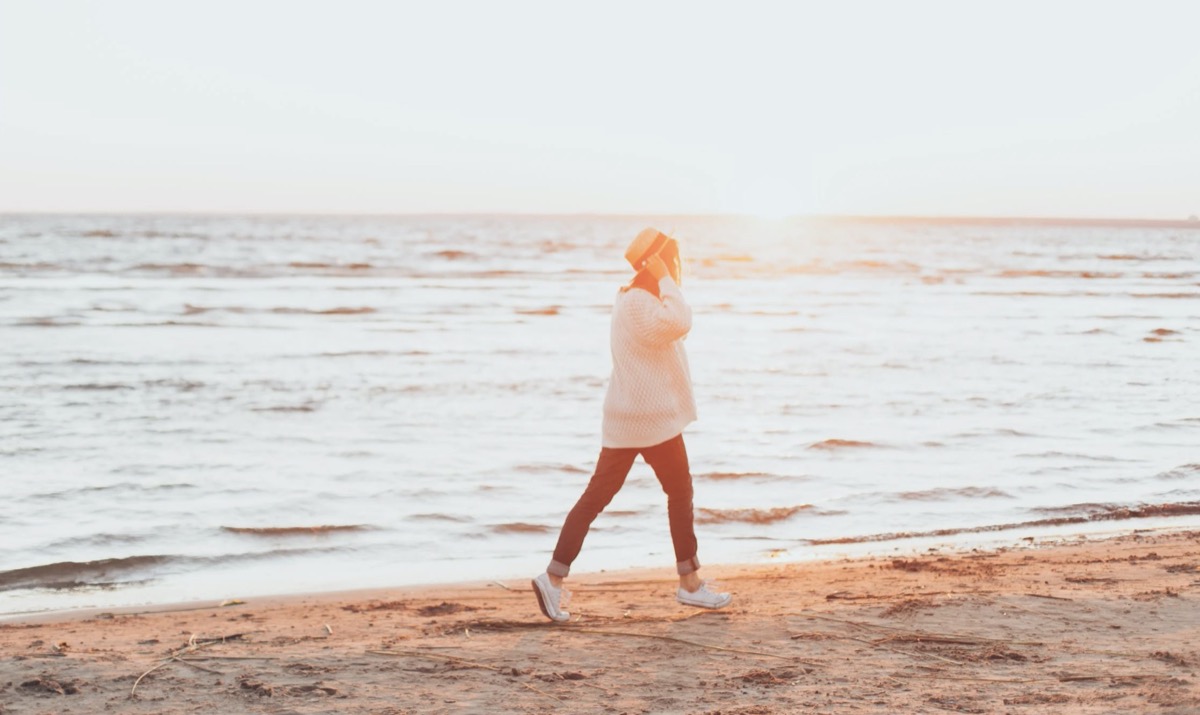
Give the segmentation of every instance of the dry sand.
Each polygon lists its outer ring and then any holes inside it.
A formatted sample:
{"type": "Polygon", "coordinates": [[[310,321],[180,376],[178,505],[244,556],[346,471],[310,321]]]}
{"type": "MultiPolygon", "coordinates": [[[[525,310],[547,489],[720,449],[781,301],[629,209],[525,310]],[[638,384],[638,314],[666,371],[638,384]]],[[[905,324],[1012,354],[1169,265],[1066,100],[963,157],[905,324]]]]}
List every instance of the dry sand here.
{"type": "Polygon", "coordinates": [[[736,594],[733,606],[721,612],[702,612],[676,605],[669,573],[598,574],[573,578],[573,621],[563,626],[543,620],[525,581],[280,599],[141,614],[109,613],[0,625],[0,710],[4,715],[34,713],[527,713],[916,713],[1200,713],[1200,532],[1175,531],[1012,549],[765,566],[706,568],[736,594]]]}

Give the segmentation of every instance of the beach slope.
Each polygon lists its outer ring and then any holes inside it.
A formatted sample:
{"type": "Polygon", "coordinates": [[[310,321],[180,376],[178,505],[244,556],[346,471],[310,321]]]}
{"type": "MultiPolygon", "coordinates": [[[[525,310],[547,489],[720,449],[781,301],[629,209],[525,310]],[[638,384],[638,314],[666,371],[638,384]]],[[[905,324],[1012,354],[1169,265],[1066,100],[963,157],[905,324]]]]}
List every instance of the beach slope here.
{"type": "Polygon", "coordinates": [[[659,571],[573,577],[572,623],[556,626],[541,618],[526,581],[211,604],[147,613],[95,613],[0,624],[0,714],[48,713],[411,713],[550,713],[557,712],[757,714],[910,712],[1023,713],[1200,713],[1200,531],[1173,531],[966,553],[932,552],[917,557],[860,559],[784,565],[706,568],[736,595],[732,608],[710,613],[681,607],[673,600],[673,579],[659,571]]]}

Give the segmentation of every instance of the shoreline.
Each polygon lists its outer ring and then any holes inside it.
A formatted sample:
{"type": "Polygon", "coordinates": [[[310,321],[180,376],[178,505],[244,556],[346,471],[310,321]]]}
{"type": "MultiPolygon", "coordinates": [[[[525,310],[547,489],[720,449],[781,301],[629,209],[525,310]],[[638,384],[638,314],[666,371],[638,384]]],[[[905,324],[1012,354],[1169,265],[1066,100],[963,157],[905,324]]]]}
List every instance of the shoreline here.
{"type": "Polygon", "coordinates": [[[674,603],[674,575],[661,568],[572,575],[572,622],[556,626],[542,617],[523,579],[254,598],[226,605],[164,604],[160,607],[47,614],[0,623],[0,709],[5,715],[55,710],[143,712],[269,712],[412,713],[509,712],[784,713],[813,708],[829,713],[900,711],[1101,713],[1113,711],[1187,713],[1200,709],[1200,530],[1174,528],[1095,538],[1076,535],[1021,547],[980,548],[765,564],[704,566],[704,576],[719,579],[736,598],[726,610],[706,613],[674,603]]]}
{"type": "MultiPolygon", "coordinates": [[[[830,539],[807,539],[794,542],[778,542],[776,547],[763,546],[761,559],[714,563],[714,567],[754,568],[849,559],[853,560],[918,555],[926,550],[957,554],[970,550],[998,550],[1055,544],[1065,540],[1114,538],[1137,533],[1162,533],[1200,529],[1200,502],[1180,502],[1128,508],[1101,508],[1085,517],[1059,517],[1014,523],[913,532],[895,532],[830,539]]],[[[446,579],[341,588],[264,592],[230,590],[221,596],[179,600],[175,599],[127,604],[104,604],[33,610],[0,612],[0,624],[77,620],[94,614],[143,615],[171,611],[180,612],[210,608],[225,601],[279,603],[305,598],[325,599],[362,597],[397,591],[416,593],[436,589],[458,590],[508,580],[522,581],[525,575],[494,574],[476,579],[446,579]]],[[[601,568],[576,574],[572,579],[609,574],[654,574],[664,570],[657,566],[636,566],[624,568],[601,568]]]]}

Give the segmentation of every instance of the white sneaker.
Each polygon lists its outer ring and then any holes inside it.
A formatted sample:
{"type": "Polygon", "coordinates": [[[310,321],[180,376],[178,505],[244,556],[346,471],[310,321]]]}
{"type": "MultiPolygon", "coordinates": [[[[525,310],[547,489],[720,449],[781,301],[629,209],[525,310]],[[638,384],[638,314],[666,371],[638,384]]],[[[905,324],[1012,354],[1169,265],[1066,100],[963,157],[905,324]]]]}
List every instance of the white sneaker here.
{"type": "Polygon", "coordinates": [[[569,592],[562,588],[555,587],[550,581],[548,574],[542,573],[532,580],[532,586],[542,613],[548,618],[556,622],[565,622],[569,620],[571,614],[561,608],[569,598],[569,592]]]}
{"type": "Polygon", "coordinates": [[[681,587],[677,589],[677,601],[684,605],[708,609],[719,609],[731,604],[732,598],[730,593],[720,593],[709,590],[707,581],[703,581],[696,591],[688,591],[681,587]]]}

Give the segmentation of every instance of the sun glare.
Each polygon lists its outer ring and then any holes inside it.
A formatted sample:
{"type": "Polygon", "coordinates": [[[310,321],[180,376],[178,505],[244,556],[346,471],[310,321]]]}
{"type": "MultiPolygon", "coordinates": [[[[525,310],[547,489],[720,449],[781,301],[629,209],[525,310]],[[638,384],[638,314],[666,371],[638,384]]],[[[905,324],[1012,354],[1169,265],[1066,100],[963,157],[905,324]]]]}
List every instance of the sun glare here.
{"type": "Polygon", "coordinates": [[[779,221],[796,215],[801,213],[790,206],[782,204],[777,205],[765,204],[761,206],[748,207],[747,210],[736,212],[758,219],[766,221],[779,221]]]}

